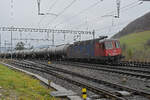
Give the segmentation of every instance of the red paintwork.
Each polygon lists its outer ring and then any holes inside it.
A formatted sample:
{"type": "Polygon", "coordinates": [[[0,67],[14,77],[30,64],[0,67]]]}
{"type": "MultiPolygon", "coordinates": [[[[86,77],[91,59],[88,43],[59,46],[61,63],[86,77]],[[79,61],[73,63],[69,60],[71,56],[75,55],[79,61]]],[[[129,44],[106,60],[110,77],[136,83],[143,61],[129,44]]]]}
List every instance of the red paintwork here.
{"type": "Polygon", "coordinates": [[[113,48],[111,49],[106,49],[102,48],[102,44],[104,44],[106,42],[108,41],[106,41],[99,43],[100,42],[95,43],[95,55],[96,57],[101,56],[114,56],[121,55],[122,51],[121,52],[121,48],[116,48],[115,45],[115,41],[120,42],[117,40],[113,40],[108,42],[111,42],[112,42],[113,46],[113,48]]]}
{"type": "MultiPolygon", "coordinates": [[[[112,41],[113,47],[112,49],[108,49],[106,50],[105,48],[105,56],[114,56],[121,55],[121,48],[117,48],[115,47],[115,43],[113,43],[118,40],[116,40],[114,41],[112,41]]],[[[118,41],[118,42],[119,42],[120,41],[118,41]]]]}
{"type": "Polygon", "coordinates": [[[101,56],[105,56],[104,49],[102,47],[102,43],[98,43],[98,41],[95,45],[95,55],[96,57],[101,56]]]}

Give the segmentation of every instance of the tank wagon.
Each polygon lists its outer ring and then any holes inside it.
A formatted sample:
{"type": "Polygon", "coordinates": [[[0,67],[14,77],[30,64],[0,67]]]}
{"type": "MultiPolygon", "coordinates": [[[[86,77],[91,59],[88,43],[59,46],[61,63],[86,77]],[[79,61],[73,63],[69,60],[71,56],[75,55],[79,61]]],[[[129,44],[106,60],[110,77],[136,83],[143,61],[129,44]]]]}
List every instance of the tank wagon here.
{"type": "MultiPolygon", "coordinates": [[[[41,49],[23,50],[12,51],[14,52],[12,54],[13,58],[30,59],[40,59],[57,60],[72,60],[81,61],[85,61],[102,62],[100,61],[106,62],[110,62],[119,61],[123,56],[122,57],[122,52],[120,47],[120,43],[119,40],[113,39],[107,39],[106,40],[107,36],[102,36],[102,37],[95,39],[83,41],[76,42],[72,44],[61,45],[54,47],[45,48],[41,49]]],[[[11,54],[10,52],[6,53],[1,53],[0,55],[3,59],[4,57],[8,58],[12,55],[11,54]]]]}

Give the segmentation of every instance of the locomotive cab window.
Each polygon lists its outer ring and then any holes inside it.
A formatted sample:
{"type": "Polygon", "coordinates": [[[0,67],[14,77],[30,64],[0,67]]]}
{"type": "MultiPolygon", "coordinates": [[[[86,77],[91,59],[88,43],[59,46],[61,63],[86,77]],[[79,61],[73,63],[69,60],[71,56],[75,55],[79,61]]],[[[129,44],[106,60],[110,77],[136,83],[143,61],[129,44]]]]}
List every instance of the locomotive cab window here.
{"type": "Polygon", "coordinates": [[[120,43],[117,41],[115,41],[115,46],[116,48],[120,48],[120,43]]]}
{"type": "Polygon", "coordinates": [[[105,42],[105,49],[112,49],[113,47],[112,42],[105,42]]]}

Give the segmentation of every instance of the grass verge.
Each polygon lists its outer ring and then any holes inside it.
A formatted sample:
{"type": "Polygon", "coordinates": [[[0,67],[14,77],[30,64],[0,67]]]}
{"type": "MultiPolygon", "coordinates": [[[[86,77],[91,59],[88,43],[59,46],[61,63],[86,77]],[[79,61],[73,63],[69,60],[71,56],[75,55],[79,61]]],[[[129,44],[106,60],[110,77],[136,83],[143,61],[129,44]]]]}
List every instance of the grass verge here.
{"type": "Polygon", "coordinates": [[[2,94],[2,97],[1,95],[0,99],[5,100],[61,100],[57,98],[55,98],[50,96],[49,92],[53,90],[51,89],[47,89],[43,86],[41,85],[39,80],[34,79],[30,76],[29,76],[24,73],[23,73],[9,69],[10,68],[6,67],[5,66],[0,64],[0,87],[1,85],[2,89],[0,89],[0,94],[2,94]]]}
{"type": "Polygon", "coordinates": [[[134,59],[137,60],[135,59],[140,60],[146,60],[150,61],[150,52],[149,54],[150,50],[150,43],[148,46],[148,41],[150,41],[150,31],[146,31],[142,32],[134,33],[121,37],[120,40],[123,51],[123,55],[125,55],[127,60],[131,59],[134,60],[134,59]]]}

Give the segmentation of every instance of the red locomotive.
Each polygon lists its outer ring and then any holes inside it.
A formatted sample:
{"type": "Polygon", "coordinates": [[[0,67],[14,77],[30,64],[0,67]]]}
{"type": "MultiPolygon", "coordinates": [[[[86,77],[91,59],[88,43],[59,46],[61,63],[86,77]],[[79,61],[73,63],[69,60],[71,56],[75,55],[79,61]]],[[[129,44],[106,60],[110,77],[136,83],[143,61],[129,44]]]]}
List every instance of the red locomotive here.
{"type": "Polygon", "coordinates": [[[71,45],[67,48],[67,59],[70,59],[75,60],[73,59],[80,60],[97,61],[102,61],[104,62],[109,61],[107,62],[117,61],[121,59],[122,57],[122,52],[120,46],[120,42],[118,40],[112,39],[104,39],[108,37],[107,36],[104,36],[97,39],[91,40],[90,40],[79,42],[77,42],[71,45]]]}

